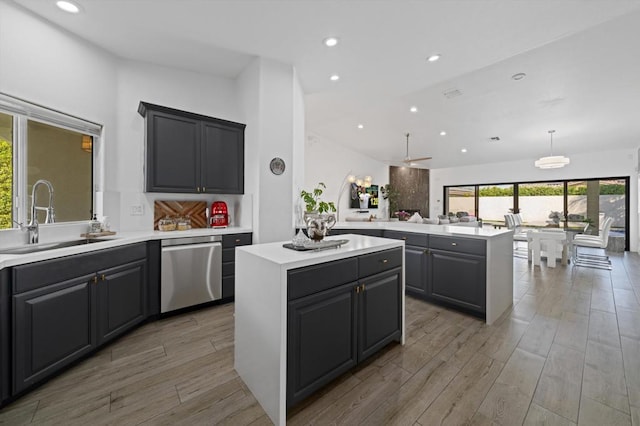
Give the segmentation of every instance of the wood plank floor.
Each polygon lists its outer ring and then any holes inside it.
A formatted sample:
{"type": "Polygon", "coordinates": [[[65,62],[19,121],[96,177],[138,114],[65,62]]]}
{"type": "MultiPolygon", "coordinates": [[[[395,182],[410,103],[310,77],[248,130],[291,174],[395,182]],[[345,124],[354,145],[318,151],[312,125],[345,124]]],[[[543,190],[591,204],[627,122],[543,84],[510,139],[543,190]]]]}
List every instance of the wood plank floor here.
{"type": "MultiPolygon", "coordinates": [[[[613,257],[614,266],[612,272],[584,268],[532,266],[524,259],[514,258],[514,309],[491,327],[474,318],[407,297],[407,345],[392,345],[359,368],[346,374],[296,408],[287,418],[290,425],[320,424],[409,425],[463,424],[640,425],[640,255],[627,253],[613,257]]],[[[233,303],[186,314],[145,325],[0,411],[0,424],[129,425],[267,425],[271,422],[233,368],[233,303]]]]}

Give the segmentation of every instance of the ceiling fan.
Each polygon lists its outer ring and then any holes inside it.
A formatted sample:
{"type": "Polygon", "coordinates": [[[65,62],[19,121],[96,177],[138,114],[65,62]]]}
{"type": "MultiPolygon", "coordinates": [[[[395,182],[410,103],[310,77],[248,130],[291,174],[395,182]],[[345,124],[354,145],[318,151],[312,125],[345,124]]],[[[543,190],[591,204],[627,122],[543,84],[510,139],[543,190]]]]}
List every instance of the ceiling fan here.
{"type": "Polygon", "coordinates": [[[414,162],[427,160],[432,159],[432,157],[428,157],[412,158],[409,156],[409,138],[410,134],[406,132],[406,155],[403,161],[405,163],[410,165],[414,162]]]}

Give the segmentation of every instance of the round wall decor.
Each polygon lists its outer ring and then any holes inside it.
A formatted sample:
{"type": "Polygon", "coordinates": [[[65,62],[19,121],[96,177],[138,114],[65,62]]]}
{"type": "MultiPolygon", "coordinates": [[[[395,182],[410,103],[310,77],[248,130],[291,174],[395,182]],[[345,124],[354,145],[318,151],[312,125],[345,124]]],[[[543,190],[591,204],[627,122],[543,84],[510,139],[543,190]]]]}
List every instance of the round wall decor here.
{"type": "Polygon", "coordinates": [[[278,157],[276,157],[271,160],[270,165],[270,169],[272,173],[276,175],[280,175],[284,173],[285,169],[285,164],[284,160],[278,157]]]}

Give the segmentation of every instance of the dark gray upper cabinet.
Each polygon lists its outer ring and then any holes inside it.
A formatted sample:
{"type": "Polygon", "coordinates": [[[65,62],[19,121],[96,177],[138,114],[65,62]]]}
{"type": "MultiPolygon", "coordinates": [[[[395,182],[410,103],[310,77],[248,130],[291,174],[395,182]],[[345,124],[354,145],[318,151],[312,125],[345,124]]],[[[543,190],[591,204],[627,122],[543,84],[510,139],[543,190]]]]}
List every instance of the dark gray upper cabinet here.
{"type": "Polygon", "coordinates": [[[146,120],[146,192],[240,194],[244,193],[244,124],[237,123],[144,102],[140,102],[138,111],[146,120]]]}

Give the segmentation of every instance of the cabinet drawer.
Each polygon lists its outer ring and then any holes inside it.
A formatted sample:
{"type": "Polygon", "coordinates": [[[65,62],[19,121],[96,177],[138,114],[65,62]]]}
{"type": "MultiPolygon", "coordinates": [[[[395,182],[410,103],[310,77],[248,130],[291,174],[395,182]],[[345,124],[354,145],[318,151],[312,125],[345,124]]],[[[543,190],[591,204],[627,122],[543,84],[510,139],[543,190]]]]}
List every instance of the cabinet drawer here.
{"type": "Polygon", "coordinates": [[[233,276],[235,275],[235,262],[226,262],[222,263],[222,277],[233,276]]]}
{"type": "Polygon", "coordinates": [[[356,257],[326,263],[292,270],[288,272],[288,295],[287,300],[292,300],[338,286],[344,284],[356,281],[358,277],[358,261],[356,257]]]}
{"type": "Polygon", "coordinates": [[[477,255],[484,256],[486,253],[486,244],[485,240],[477,239],[454,237],[447,237],[430,235],[429,246],[430,248],[477,255]]]}
{"type": "Polygon", "coordinates": [[[252,244],[252,233],[244,233],[242,234],[230,234],[222,236],[222,244],[223,248],[229,248],[239,246],[252,244]]]}
{"type": "Polygon", "coordinates": [[[428,247],[428,240],[429,236],[425,234],[412,233],[406,232],[394,231],[384,230],[384,237],[393,239],[404,240],[406,245],[410,245],[424,247],[428,247]]]}
{"type": "Polygon", "coordinates": [[[86,253],[59,258],[17,266],[13,268],[13,279],[14,293],[16,294],[42,287],[54,283],[74,278],[80,275],[95,273],[96,271],[146,258],[147,254],[146,244],[140,243],[86,253]]]}
{"type": "Polygon", "coordinates": [[[234,262],[235,260],[235,247],[231,248],[224,248],[222,251],[222,261],[223,263],[228,262],[234,262]]]}
{"type": "Polygon", "coordinates": [[[402,265],[402,248],[392,249],[360,256],[358,259],[359,265],[359,277],[361,278],[382,272],[402,265]]]}

